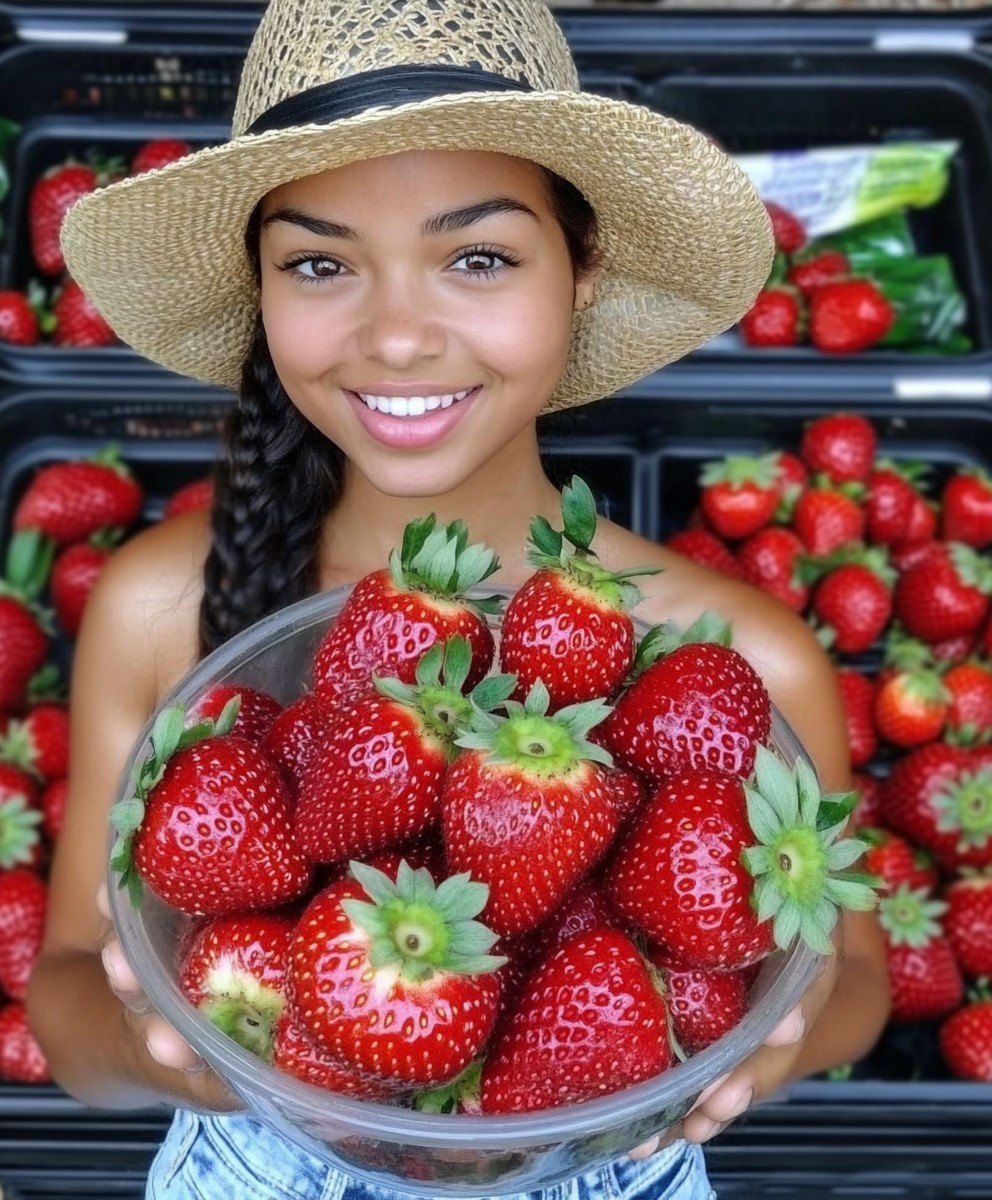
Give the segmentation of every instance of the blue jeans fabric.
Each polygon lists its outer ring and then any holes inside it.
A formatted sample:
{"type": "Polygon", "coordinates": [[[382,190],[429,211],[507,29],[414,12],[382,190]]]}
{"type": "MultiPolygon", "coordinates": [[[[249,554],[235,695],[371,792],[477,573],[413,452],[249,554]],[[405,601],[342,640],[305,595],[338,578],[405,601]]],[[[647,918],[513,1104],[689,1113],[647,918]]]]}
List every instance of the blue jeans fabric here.
{"type": "MultiPolygon", "coordinates": [[[[256,1120],[246,1116],[202,1116],[179,1109],[151,1167],[147,1181],[146,1200],[316,1200],[406,1200],[412,1194],[371,1186],[324,1164],[256,1120]]],[[[636,1162],[626,1157],[555,1187],[503,1200],[715,1200],[716,1194],[709,1185],[701,1146],[679,1140],[652,1157],[636,1162]]]]}

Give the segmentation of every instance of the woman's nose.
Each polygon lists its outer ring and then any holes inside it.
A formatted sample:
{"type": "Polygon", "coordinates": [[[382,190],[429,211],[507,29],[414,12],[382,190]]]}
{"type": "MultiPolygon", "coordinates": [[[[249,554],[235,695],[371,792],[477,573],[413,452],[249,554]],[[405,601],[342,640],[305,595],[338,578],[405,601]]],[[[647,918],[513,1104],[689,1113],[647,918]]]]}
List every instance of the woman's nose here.
{"type": "Polygon", "coordinates": [[[367,309],[360,323],[359,336],[359,349],[365,357],[378,360],[393,368],[402,369],[423,358],[441,355],[444,344],[442,321],[424,290],[406,283],[383,284],[371,290],[367,298],[367,309]]]}

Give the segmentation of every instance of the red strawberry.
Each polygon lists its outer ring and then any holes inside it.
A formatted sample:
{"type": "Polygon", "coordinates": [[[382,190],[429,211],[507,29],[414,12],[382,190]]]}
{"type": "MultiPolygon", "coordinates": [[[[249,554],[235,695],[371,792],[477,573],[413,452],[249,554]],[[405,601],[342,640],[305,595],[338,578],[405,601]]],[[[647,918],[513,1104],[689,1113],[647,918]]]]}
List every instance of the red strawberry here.
{"type": "Polygon", "coordinates": [[[942,1056],[951,1073],[958,1078],[983,1082],[992,1082],[992,995],[986,987],[978,993],[973,1001],[947,1018],[939,1028],[938,1041],[942,1056]]]}
{"type": "Polygon", "coordinates": [[[839,551],[824,563],[827,573],[817,585],[813,594],[812,611],[820,623],[818,635],[824,645],[842,654],[859,654],[869,649],[884,631],[892,612],[892,587],[896,576],[887,563],[884,550],[875,549],[839,551]]]}
{"type": "Polygon", "coordinates": [[[30,244],[34,260],[39,269],[49,275],[59,275],[66,267],[59,240],[62,221],[69,208],[80,198],[123,174],[118,159],[86,164],[70,159],[49,169],[33,184],[28,199],[28,224],[30,244]]]}
{"type": "Polygon", "coordinates": [[[708,768],[743,777],[751,773],[756,746],[766,741],[770,731],[770,698],[759,676],[743,656],[730,647],[730,629],[715,614],[707,613],[684,634],[672,623],[654,628],[644,637],[638,650],[635,680],[624,692],[599,732],[605,745],[621,764],[651,780],[660,781],[672,773],[708,768]]]}
{"type": "Polygon", "coordinates": [[[966,974],[975,978],[992,976],[992,870],[983,872],[966,872],[960,879],[950,883],[944,891],[943,898],[949,905],[944,920],[946,934],[959,964],[966,974]]]}
{"type": "Polygon", "coordinates": [[[907,540],[913,542],[930,541],[936,538],[938,523],[938,510],[936,505],[918,492],[914,499],[914,504],[906,534],[907,540]]]}
{"type": "Polygon", "coordinates": [[[856,353],[872,347],[882,340],[892,327],[895,319],[895,310],[879,288],[869,279],[852,278],[826,283],[815,292],[810,301],[809,334],[811,342],[824,352],[838,354],[856,353]]]}
{"type": "Polygon", "coordinates": [[[6,870],[19,865],[36,865],[39,846],[39,826],[42,821],[37,783],[12,764],[0,762],[0,869],[6,870]]]}
{"type": "Polygon", "coordinates": [[[261,744],[262,751],[280,767],[295,796],[300,790],[307,770],[320,744],[324,728],[339,711],[333,701],[317,693],[307,693],[301,696],[277,716],[261,744]]]}
{"type": "Polygon", "coordinates": [[[867,540],[871,543],[891,546],[905,542],[918,494],[905,474],[894,464],[882,461],[869,476],[865,504],[867,540]]]}
{"type": "Polygon", "coordinates": [[[803,612],[809,599],[809,588],[800,578],[797,568],[800,557],[805,550],[802,542],[791,530],[779,527],[769,527],[752,535],[738,548],[738,560],[743,568],[745,579],[780,600],[795,611],[803,612]]]}
{"type": "Polygon", "coordinates": [[[967,744],[992,738],[992,670],[978,662],[966,662],[954,666],[943,675],[943,684],[951,698],[948,716],[948,726],[958,744],[967,744]]]}
{"type": "Polygon", "coordinates": [[[938,874],[932,863],[931,857],[924,851],[915,848],[903,838],[889,830],[879,827],[860,827],[857,835],[870,844],[864,859],[865,870],[883,879],[886,893],[891,894],[904,885],[915,890],[924,889],[931,893],[938,884],[938,874]]]}
{"type": "Polygon", "coordinates": [[[507,959],[488,954],[497,938],[474,918],[486,904],[489,889],[463,875],[451,877],[436,887],[427,871],[400,868],[395,882],[376,870],[352,863],[353,879],[331,884],[312,900],[300,919],[290,950],[290,989],[293,1008],[301,1027],[314,1042],[349,1068],[392,1082],[422,1087],[447,1082],[459,1075],[485,1045],[494,1026],[501,989],[495,972],[507,959]]]}
{"type": "MultiPolygon", "coordinates": [[[[406,861],[412,869],[425,868],[436,881],[445,878],[449,873],[445,862],[443,848],[433,828],[423,835],[400,846],[377,853],[364,860],[366,864],[382,872],[391,878],[395,878],[401,862],[406,861]]],[[[340,878],[347,875],[347,866],[342,870],[340,878]]]]}
{"type": "Polygon", "coordinates": [[[803,248],[807,240],[806,229],[801,219],[782,205],[765,199],[764,206],[771,220],[776,249],[786,255],[794,255],[803,248]]]}
{"type": "Polygon", "coordinates": [[[123,528],[132,524],[141,512],[143,492],[119,458],[116,447],[110,447],[95,458],[84,462],[60,462],[44,468],[37,474],[15,510],[13,524],[16,530],[37,529],[61,546],[81,541],[106,528],[123,528]]]}
{"type": "Polygon", "coordinates": [[[415,681],[417,661],[437,642],[459,633],[469,640],[473,651],[469,688],[481,681],[493,662],[494,642],[485,615],[499,615],[499,597],[468,598],[464,589],[479,584],[500,567],[497,555],[480,544],[468,546],[466,526],[460,521],[437,527],[434,514],[407,524],[401,549],[393,549],[389,568],[369,574],[355,585],[343,608],[317,649],[314,674],[315,689],[341,698],[370,690],[372,672],[388,673],[411,685],[415,681]]]}
{"type": "Polygon", "coordinates": [[[768,286],[759,293],[752,307],[740,320],[740,329],[743,339],[748,346],[759,347],[785,347],[798,345],[805,328],[805,313],[801,295],[794,289],[781,286],[768,286]]]}
{"type": "Polygon", "coordinates": [[[747,1011],[747,983],[743,972],[708,971],[697,969],[665,969],[663,974],[674,1036],[681,1048],[689,1055],[701,1052],[736,1027],[747,1011]]]}
{"type": "Polygon", "coordinates": [[[35,530],[21,532],[11,540],[8,551],[5,576],[0,579],[0,710],[20,707],[25,698],[29,682],[44,662],[48,649],[49,616],[37,606],[36,601],[49,576],[54,548],[35,530]]]}
{"type": "Polygon", "coordinates": [[[291,797],[280,773],[253,743],[228,734],[237,712],[237,701],[231,702],[209,736],[203,736],[209,722],[184,730],[185,713],[180,705],[162,710],[152,730],[152,752],[139,767],[132,796],[115,804],[110,819],[119,836],[110,863],[121,887],[127,885],[133,905],[140,901],[143,881],[164,903],[191,915],[218,916],[276,906],[299,897],[309,885],[310,869],[295,842],[291,825],[291,797]]]}
{"type": "Polygon", "coordinates": [[[986,766],[969,751],[941,743],[934,743],[915,750],[896,762],[883,788],[881,802],[883,819],[887,825],[906,836],[910,841],[931,851],[941,865],[950,871],[965,866],[983,867],[992,864],[992,767],[986,766]]]}
{"type": "Polygon", "coordinates": [[[839,278],[850,274],[850,263],[845,254],[835,250],[825,250],[793,265],[787,273],[788,280],[802,292],[808,300],[817,289],[839,278]]]}
{"type": "Polygon", "coordinates": [[[286,1011],[277,1021],[274,1033],[272,1063],[279,1069],[324,1090],[365,1099],[379,1100],[394,1097],[399,1092],[397,1087],[344,1065],[314,1043],[308,1036],[291,1011],[286,1011]]]}
{"type": "Polygon", "coordinates": [[[947,543],[938,551],[931,552],[925,560],[903,572],[895,589],[894,611],[901,624],[914,636],[933,642],[976,632],[987,618],[989,607],[989,593],[992,589],[992,565],[980,558],[974,550],[958,543],[947,543]]]}
{"type": "Polygon", "coordinates": [[[575,475],[562,492],[563,533],[553,529],[542,516],[532,519],[526,560],[539,569],[516,592],[507,604],[501,627],[500,659],[502,670],[513,673],[519,682],[513,696],[520,701],[539,678],[550,694],[553,709],[609,695],[620,685],[633,663],[635,636],[629,610],[644,599],[641,591],[629,580],[634,576],[658,574],[658,568],[636,567],[614,573],[597,564],[591,546],[596,530],[596,509],[592,492],[581,478],[575,475]]]}
{"type": "Polygon", "coordinates": [[[852,778],[855,792],[858,798],[850,819],[850,826],[852,830],[878,825],[881,820],[880,800],[881,794],[881,781],[874,776],[860,772],[855,772],[852,778]]]}
{"type": "Polygon", "coordinates": [[[159,169],[192,153],[192,149],[187,142],[175,139],[158,138],[144,143],[139,149],[132,161],[130,171],[131,177],[148,171],[159,169]]]}
{"type": "Polygon", "coordinates": [[[220,1030],[244,1048],[266,1060],[271,1060],[275,1025],[286,1006],[286,976],[290,943],[294,929],[294,921],[290,917],[268,914],[217,917],[198,930],[185,948],[179,972],[179,986],[187,1000],[201,1011],[220,1030]]]}
{"type": "Polygon", "coordinates": [[[944,541],[964,543],[980,550],[992,544],[992,480],[982,469],[974,468],[959,472],[950,478],[944,488],[941,499],[943,512],[941,534],[944,541]]]}
{"type": "Polygon", "coordinates": [[[0,1008],[0,1080],[30,1084],[51,1082],[51,1075],[43,1052],[31,1030],[24,1004],[13,1001],[0,1008]]]}
{"type": "Polygon", "coordinates": [[[890,563],[900,574],[925,561],[934,553],[942,553],[942,544],[932,539],[910,540],[890,549],[890,563]]]}
{"type": "Polygon", "coordinates": [[[849,746],[852,766],[860,767],[873,758],[877,750],[877,738],[874,720],[874,707],[875,687],[871,680],[860,672],[849,667],[838,670],[838,682],[845,711],[849,746]]]}
{"type": "Polygon", "coordinates": [[[521,999],[498,1036],[486,1060],[482,1073],[481,1106],[485,1114],[532,1112],[607,1095],[657,1075],[672,1065],[673,1056],[667,1033],[666,1005],[643,959],[628,938],[615,930],[599,929],[577,935],[566,942],[530,976],[521,999]]]}
{"type": "Polygon", "coordinates": [[[781,498],[776,476],[778,465],[775,455],[768,454],[760,458],[734,456],[704,464],[700,474],[701,504],[705,516],[711,527],[722,537],[733,540],[748,537],[769,523],[775,514],[781,498]]]}
{"type": "Polygon", "coordinates": [[[837,906],[870,908],[876,900],[866,878],[845,871],[866,849],[858,839],[837,840],[847,814],[824,830],[816,829],[820,806],[836,815],[848,798],[820,795],[813,770],[801,759],[792,773],[769,749],[758,746],[753,784],[702,769],[671,776],[649,800],[606,869],[608,899],[622,916],[684,965],[710,970],[738,970],[766,957],[776,947],[787,949],[797,934],[818,953],[832,953],[829,934],[837,919],[837,906]]]}
{"type": "Polygon", "coordinates": [[[38,704],[22,720],[13,722],[0,742],[0,758],[39,778],[44,784],[63,778],[69,773],[69,716],[64,706],[53,704],[38,704]]]}
{"type": "Polygon", "coordinates": [[[447,860],[452,870],[467,871],[490,887],[485,920],[500,936],[511,937],[533,928],[558,906],[564,896],[602,857],[617,831],[617,814],[603,779],[603,766],[611,766],[610,755],[585,736],[611,710],[600,700],[567,707],[548,717],[549,697],[541,682],[536,683],[524,703],[506,701],[507,718],[476,710],[469,726],[455,741],[464,750],[449,769],[442,797],[442,823],[447,860]]]}
{"type": "Polygon", "coordinates": [[[905,748],[924,745],[937,739],[943,730],[950,706],[950,694],[934,670],[919,669],[908,671],[897,671],[880,686],[875,697],[875,721],[878,732],[888,743],[905,748]]]}
{"type": "Polygon", "coordinates": [[[166,505],[163,520],[190,512],[208,510],[212,509],[214,494],[214,485],[212,477],[196,480],[182,487],[171,496],[166,505]]]}
{"type": "Polygon", "coordinates": [[[930,647],[936,663],[948,664],[961,662],[976,651],[976,638],[972,635],[961,635],[932,643],[930,647]]]}
{"type": "Polygon", "coordinates": [[[682,531],[672,536],[663,544],[669,549],[701,565],[732,578],[741,579],[743,575],[740,565],[724,542],[714,534],[703,528],[695,528],[682,531]]]}
{"type": "Polygon", "coordinates": [[[800,494],[793,513],[793,528],[811,555],[822,557],[863,540],[865,521],[864,513],[854,498],[846,491],[824,485],[817,485],[800,494]]]}
{"type": "Polygon", "coordinates": [[[23,866],[0,873],[0,989],[13,999],[23,1001],[26,996],[29,979],[40,952],[46,914],[48,894],[46,885],[35,872],[23,866]]]}
{"type": "Polygon", "coordinates": [[[457,726],[472,715],[473,701],[486,711],[506,698],[517,680],[512,676],[491,676],[469,696],[462,694],[471,665],[471,649],[466,639],[456,636],[443,643],[436,643],[418,663],[415,687],[390,678],[376,678],[376,693],[351,701],[326,724],[301,786],[294,822],[298,844],[310,861],[330,863],[365,856],[421,835],[440,820],[445,776],[452,757],[457,726]]]}
{"type": "Polygon", "coordinates": [[[608,904],[601,881],[586,877],[571,891],[563,904],[541,925],[531,934],[528,958],[536,964],[543,962],[569,939],[583,933],[598,929],[618,928],[617,920],[608,904]]]}
{"type": "Polygon", "coordinates": [[[802,460],[794,454],[784,451],[780,451],[775,454],[776,464],[776,481],[783,501],[794,502],[798,495],[809,484],[809,472],[802,460]]]}
{"type": "Polygon", "coordinates": [[[839,484],[850,482],[867,483],[874,468],[877,444],[874,428],[867,419],[855,413],[836,413],[809,422],[804,429],[800,451],[802,459],[812,473],[825,475],[831,482],[839,484]]]}
{"type": "Polygon", "coordinates": [[[52,599],[60,625],[68,637],[75,637],[78,633],[86,603],[103,569],[111,556],[111,550],[87,543],[79,543],[67,547],[59,554],[53,566],[50,586],[52,599]]]}
{"type": "Polygon", "coordinates": [[[41,805],[43,816],[43,827],[46,835],[52,842],[56,842],[61,834],[68,789],[68,782],[65,778],[51,783],[44,789],[41,799],[41,805]]]}
{"type": "Polygon", "coordinates": [[[23,346],[33,346],[38,344],[40,337],[38,317],[27,296],[23,292],[12,290],[0,290],[0,343],[23,346]]]}
{"type": "Polygon", "coordinates": [[[946,903],[930,898],[924,889],[914,891],[903,885],[894,895],[882,897],[879,907],[879,918],[886,935],[886,950],[892,1004],[891,1019],[895,1021],[931,1019],[942,1016],[960,1005],[964,992],[964,984],[949,943],[943,935],[938,918],[946,909],[946,903]]]}
{"type": "Polygon", "coordinates": [[[55,324],[51,340],[53,345],[93,348],[116,345],[118,339],[116,333],[77,282],[68,278],[53,299],[52,308],[55,324]]]}
{"type": "Polygon", "coordinates": [[[240,698],[238,714],[230,733],[259,745],[265,740],[278,716],[282,713],[282,705],[267,693],[247,686],[231,684],[211,684],[187,709],[187,725],[191,726],[205,720],[216,721],[220,717],[228,703],[236,696],[240,698]]]}

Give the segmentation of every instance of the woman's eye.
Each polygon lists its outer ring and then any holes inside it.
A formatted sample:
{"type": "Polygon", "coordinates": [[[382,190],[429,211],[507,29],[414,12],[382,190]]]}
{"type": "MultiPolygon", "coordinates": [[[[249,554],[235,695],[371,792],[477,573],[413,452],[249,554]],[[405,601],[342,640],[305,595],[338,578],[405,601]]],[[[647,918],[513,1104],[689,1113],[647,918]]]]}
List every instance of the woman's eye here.
{"type": "Polygon", "coordinates": [[[456,262],[469,264],[464,273],[469,274],[491,276],[496,274],[508,266],[516,265],[516,262],[507,255],[495,251],[473,250],[462,255],[456,262]]]}
{"type": "Polygon", "coordinates": [[[289,262],[282,269],[291,271],[294,277],[302,282],[311,283],[317,283],[337,278],[341,272],[340,265],[335,259],[320,257],[310,257],[289,262]],[[310,268],[304,271],[303,267],[310,268]]]}

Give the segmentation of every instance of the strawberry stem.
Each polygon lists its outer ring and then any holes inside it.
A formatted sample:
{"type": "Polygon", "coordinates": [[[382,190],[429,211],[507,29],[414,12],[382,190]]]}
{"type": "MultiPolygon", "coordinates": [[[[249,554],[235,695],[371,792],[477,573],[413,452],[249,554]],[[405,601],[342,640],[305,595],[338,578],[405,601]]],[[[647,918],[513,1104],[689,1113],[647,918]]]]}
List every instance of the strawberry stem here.
{"type": "Polygon", "coordinates": [[[460,520],[438,527],[435,513],[417,519],[406,525],[401,547],[393,549],[389,557],[389,568],[395,586],[402,591],[419,591],[444,600],[457,600],[473,609],[481,616],[501,614],[502,597],[496,595],[479,598],[465,596],[465,590],[479,584],[499,569],[501,565],[496,553],[481,543],[469,545],[467,528],[460,520]]]}

